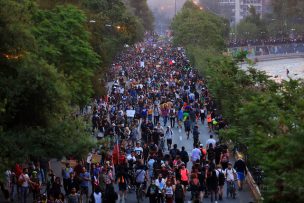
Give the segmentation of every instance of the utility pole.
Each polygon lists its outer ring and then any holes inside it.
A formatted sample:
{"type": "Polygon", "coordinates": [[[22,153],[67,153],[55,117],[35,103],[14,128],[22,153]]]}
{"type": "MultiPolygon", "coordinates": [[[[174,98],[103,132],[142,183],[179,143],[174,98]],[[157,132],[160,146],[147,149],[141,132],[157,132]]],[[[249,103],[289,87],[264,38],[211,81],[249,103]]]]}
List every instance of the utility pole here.
{"type": "Polygon", "coordinates": [[[175,0],[175,15],[176,17],[177,7],[177,2],[176,1],[178,0],[175,0]]]}

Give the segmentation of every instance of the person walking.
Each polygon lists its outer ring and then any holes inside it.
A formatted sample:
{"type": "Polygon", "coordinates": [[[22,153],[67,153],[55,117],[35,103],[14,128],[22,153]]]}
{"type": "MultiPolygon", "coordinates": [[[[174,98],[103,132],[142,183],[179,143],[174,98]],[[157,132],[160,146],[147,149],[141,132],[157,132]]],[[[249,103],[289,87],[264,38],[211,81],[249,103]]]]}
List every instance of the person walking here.
{"type": "Polygon", "coordinates": [[[21,203],[27,203],[27,198],[29,190],[29,187],[31,183],[32,185],[32,181],[31,181],[29,176],[28,173],[28,169],[26,168],[24,168],[22,173],[21,174],[18,178],[18,182],[20,186],[21,184],[21,203]]]}
{"type": "Polygon", "coordinates": [[[175,122],[176,112],[175,108],[171,108],[169,112],[170,120],[171,129],[172,128],[176,127],[175,126],[175,122]]]}
{"type": "Polygon", "coordinates": [[[247,168],[245,162],[240,155],[239,155],[237,160],[234,165],[234,169],[236,170],[237,174],[238,184],[238,188],[240,192],[243,188],[243,183],[247,174],[247,168]]]}
{"type": "Polygon", "coordinates": [[[174,195],[174,186],[171,180],[169,179],[168,179],[164,188],[163,191],[165,198],[166,203],[173,203],[174,195]]]}
{"type": "Polygon", "coordinates": [[[209,168],[208,173],[207,171],[207,176],[206,183],[208,192],[209,191],[211,199],[211,203],[215,202],[216,203],[217,203],[217,199],[218,185],[218,179],[216,175],[216,171],[213,169],[209,168]]]}
{"type": "Polygon", "coordinates": [[[200,134],[199,130],[198,125],[195,125],[193,131],[193,146],[196,146],[199,142],[199,134],[200,134]]]}
{"type": "Polygon", "coordinates": [[[225,177],[224,170],[223,170],[221,165],[217,165],[216,168],[216,175],[218,179],[218,183],[219,187],[218,190],[219,200],[222,200],[223,198],[224,191],[225,177]]]}
{"type": "Polygon", "coordinates": [[[168,126],[165,133],[165,136],[167,140],[167,143],[168,151],[170,151],[172,143],[173,136],[174,134],[171,128],[169,127],[171,126],[168,126]]]}
{"type": "Polygon", "coordinates": [[[186,120],[184,122],[184,126],[187,137],[188,140],[189,138],[189,137],[191,129],[191,125],[189,117],[186,117],[186,120]]]}
{"type": "Polygon", "coordinates": [[[191,156],[191,160],[193,163],[194,165],[198,159],[199,161],[201,156],[201,151],[198,147],[198,143],[192,151],[191,156]]]}
{"type": "Polygon", "coordinates": [[[180,180],[178,179],[177,178],[176,183],[174,190],[174,195],[175,203],[184,203],[185,197],[185,191],[186,193],[184,185],[182,185],[180,180]]]}
{"type": "Polygon", "coordinates": [[[145,195],[149,198],[149,202],[152,203],[156,203],[158,199],[159,193],[159,189],[156,185],[155,182],[156,181],[152,179],[151,182],[151,183],[148,188],[147,190],[147,194],[145,195]]]}
{"type": "Polygon", "coordinates": [[[184,163],[186,168],[187,168],[187,164],[189,161],[189,156],[187,151],[185,151],[185,147],[183,146],[182,146],[180,154],[181,161],[184,163]]]}

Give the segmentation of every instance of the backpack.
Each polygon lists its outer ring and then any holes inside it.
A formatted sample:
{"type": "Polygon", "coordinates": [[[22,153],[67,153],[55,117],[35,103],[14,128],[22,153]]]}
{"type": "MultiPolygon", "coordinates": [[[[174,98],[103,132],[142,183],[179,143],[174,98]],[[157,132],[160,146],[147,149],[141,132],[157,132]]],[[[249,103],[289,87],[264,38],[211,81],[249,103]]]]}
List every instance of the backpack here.
{"type": "Polygon", "coordinates": [[[219,172],[218,179],[220,187],[222,185],[224,185],[225,181],[225,176],[222,170],[216,170],[219,172]]]}
{"type": "Polygon", "coordinates": [[[184,191],[181,185],[176,185],[175,192],[175,199],[183,199],[184,197],[184,191]]]}

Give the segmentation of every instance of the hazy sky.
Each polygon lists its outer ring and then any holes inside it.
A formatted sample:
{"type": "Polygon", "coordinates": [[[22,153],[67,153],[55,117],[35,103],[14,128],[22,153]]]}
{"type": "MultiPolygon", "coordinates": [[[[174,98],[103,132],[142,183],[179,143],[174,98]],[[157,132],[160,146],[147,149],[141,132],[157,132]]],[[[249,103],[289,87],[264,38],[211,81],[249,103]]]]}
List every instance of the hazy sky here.
{"type": "MultiPolygon", "coordinates": [[[[170,23],[170,20],[174,17],[175,11],[175,0],[148,0],[148,4],[150,8],[153,13],[155,20],[155,27],[157,32],[164,32],[168,27],[170,23]]],[[[176,0],[176,5],[177,11],[181,9],[186,0],[176,0]]]]}

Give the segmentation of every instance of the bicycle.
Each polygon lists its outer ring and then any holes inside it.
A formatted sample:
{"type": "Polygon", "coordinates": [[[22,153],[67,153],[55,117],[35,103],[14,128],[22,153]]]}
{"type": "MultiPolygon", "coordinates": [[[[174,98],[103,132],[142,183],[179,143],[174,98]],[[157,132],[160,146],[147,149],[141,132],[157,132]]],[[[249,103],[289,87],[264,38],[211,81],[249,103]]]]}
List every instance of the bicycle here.
{"type": "Polygon", "coordinates": [[[138,187],[136,189],[136,195],[137,203],[139,203],[143,202],[145,195],[144,187],[144,183],[140,183],[138,187]]]}
{"type": "Polygon", "coordinates": [[[236,197],[236,190],[235,186],[234,181],[227,181],[227,197],[229,197],[229,196],[233,198],[234,200],[236,197]]]}

